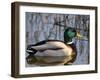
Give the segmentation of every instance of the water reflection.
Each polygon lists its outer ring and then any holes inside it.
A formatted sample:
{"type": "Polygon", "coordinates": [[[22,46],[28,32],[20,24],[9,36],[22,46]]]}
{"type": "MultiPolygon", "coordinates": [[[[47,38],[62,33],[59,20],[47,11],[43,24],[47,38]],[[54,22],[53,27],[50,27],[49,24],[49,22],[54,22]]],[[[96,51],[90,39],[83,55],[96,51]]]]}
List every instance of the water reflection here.
{"type": "Polygon", "coordinates": [[[26,58],[27,63],[30,65],[44,66],[51,66],[55,65],[53,66],[60,65],[69,65],[67,64],[68,62],[71,58],[72,57],[64,56],[40,56],[28,55],[26,58]]]}

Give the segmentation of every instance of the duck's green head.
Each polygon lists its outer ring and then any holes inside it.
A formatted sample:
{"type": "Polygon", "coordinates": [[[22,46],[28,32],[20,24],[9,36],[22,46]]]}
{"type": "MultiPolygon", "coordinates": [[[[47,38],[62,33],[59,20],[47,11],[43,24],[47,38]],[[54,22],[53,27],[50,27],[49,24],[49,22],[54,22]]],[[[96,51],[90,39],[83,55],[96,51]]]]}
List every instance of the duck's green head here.
{"type": "Polygon", "coordinates": [[[64,40],[66,43],[71,42],[73,41],[71,40],[75,37],[83,37],[81,36],[80,36],[78,32],[77,32],[75,28],[69,27],[65,30],[64,35],[64,40]]]}

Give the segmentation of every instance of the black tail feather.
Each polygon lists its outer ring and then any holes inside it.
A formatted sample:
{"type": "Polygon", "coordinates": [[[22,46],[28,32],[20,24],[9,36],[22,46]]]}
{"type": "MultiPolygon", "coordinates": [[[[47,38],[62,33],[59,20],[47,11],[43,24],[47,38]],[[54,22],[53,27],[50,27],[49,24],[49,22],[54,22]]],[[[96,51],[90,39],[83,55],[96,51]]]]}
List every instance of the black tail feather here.
{"type": "Polygon", "coordinates": [[[27,48],[26,52],[29,54],[33,54],[34,55],[37,51],[37,50],[31,47],[34,45],[29,45],[27,48]]]}

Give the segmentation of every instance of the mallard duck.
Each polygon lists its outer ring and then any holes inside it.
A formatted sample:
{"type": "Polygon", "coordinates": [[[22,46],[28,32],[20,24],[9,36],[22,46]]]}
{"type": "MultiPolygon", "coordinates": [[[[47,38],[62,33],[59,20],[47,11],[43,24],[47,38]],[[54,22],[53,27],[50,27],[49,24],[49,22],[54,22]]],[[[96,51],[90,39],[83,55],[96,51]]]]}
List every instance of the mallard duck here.
{"type": "Polygon", "coordinates": [[[75,45],[73,41],[73,38],[77,37],[75,36],[81,37],[83,36],[79,35],[75,29],[75,28],[68,27],[64,32],[64,41],[56,40],[47,40],[41,41],[37,43],[32,45],[28,45],[27,50],[27,52],[29,55],[26,59],[28,63],[29,64],[33,64],[42,66],[45,65],[65,65],[72,64],[76,59],[77,54],[77,50],[75,45]]]}

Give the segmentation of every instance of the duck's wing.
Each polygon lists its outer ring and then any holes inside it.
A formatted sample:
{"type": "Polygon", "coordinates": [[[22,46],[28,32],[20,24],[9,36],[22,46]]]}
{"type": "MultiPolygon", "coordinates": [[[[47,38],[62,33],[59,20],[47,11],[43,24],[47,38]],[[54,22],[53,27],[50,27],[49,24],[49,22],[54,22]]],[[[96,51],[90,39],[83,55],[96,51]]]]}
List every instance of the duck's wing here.
{"type": "Polygon", "coordinates": [[[46,41],[42,41],[34,45],[32,45],[28,46],[32,49],[38,50],[38,51],[51,50],[51,49],[54,50],[62,49],[66,47],[66,44],[65,46],[64,42],[56,40],[44,40],[46,41]]]}

